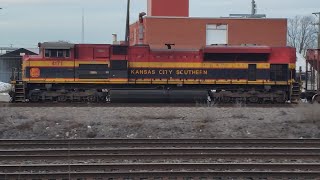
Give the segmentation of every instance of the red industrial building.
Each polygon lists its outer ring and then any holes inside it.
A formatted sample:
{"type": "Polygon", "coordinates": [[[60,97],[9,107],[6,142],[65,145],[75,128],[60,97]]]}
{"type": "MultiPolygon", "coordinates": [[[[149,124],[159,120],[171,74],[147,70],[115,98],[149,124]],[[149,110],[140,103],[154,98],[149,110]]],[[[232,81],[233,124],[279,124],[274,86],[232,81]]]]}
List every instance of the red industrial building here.
{"type": "Polygon", "coordinates": [[[149,44],[153,48],[162,48],[166,47],[165,44],[175,44],[174,48],[187,48],[198,49],[206,45],[219,44],[237,45],[248,44],[252,44],[274,46],[286,46],[287,38],[287,19],[253,18],[197,18],[189,17],[189,0],[148,0],[148,16],[143,17],[143,21],[137,22],[131,25],[130,32],[130,45],[141,44],[149,44]]]}
{"type": "Polygon", "coordinates": [[[189,0],[148,0],[148,15],[151,16],[166,16],[185,17],[189,17],[189,0]]]}

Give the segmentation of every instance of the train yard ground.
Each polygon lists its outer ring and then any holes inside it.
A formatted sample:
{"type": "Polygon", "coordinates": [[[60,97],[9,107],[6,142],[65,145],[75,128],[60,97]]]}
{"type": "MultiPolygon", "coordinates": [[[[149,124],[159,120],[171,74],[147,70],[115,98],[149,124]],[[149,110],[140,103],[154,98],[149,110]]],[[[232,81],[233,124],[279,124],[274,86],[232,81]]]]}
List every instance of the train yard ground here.
{"type": "Polygon", "coordinates": [[[88,179],[141,179],[145,180],[150,179],[172,179],[176,180],[191,179],[211,180],[216,179],[320,179],[320,139],[314,139],[225,139],[103,139],[79,139],[75,140],[0,140],[0,179],[7,179],[88,179]]]}
{"type": "Polygon", "coordinates": [[[320,179],[320,104],[273,104],[249,105],[245,104],[211,105],[200,103],[178,104],[123,104],[49,103],[25,103],[17,104],[2,102],[0,106],[0,179],[39,179],[44,180],[63,179],[78,180],[83,179],[152,180],[167,180],[197,179],[201,180],[226,179],[320,179]]]}
{"type": "Polygon", "coordinates": [[[68,106],[40,104],[32,104],[11,106],[11,104],[0,104],[0,139],[66,139],[89,138],[202,138],[320,138],[320,116],[319,105],[304,104],[292,106],[258,107],[249,107],[245,105],[219,106],[208,107],[199,105],[180,105],[174,104],[150,105],[127,105],[123,107],[119,104],[108,105],[105,107],[101,105],[86,105],[74,106],[70,103],[68,106]]]}

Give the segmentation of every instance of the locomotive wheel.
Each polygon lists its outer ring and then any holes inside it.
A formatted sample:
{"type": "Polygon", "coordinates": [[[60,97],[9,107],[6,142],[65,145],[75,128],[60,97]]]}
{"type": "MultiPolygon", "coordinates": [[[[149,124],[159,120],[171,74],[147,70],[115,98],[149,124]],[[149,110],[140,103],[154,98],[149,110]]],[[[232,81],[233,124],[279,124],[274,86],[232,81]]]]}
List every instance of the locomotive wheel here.
{"type": "Polygon", "coordinates": [[[278,97],[274,100],[278,103],[285,103],[285,98],[283,97],[278,97]]]}
{"type": "Polygon", "coordinates": [[[320,104],[320,96],[316,96],[315,101],[316,102],[319,104],[320,104]]]}
{"type": "Polygon", "coordinates": [[[59,102],[66,102],[67,101],[67,97],[63,95],[59,96],[57,98],[58,103],[59,102]]]}
{"type": "Polygon", "coordinates": [[[252,96],[248,98],[248,101],[251,103],[258,103],[259,102],[259,98],[256,96],[252,96]]]}
{"type": "Polygon", "coordinates": [[[35,94],[33,95],[31,95],[30,100],[32,102],[38,102],[40,100],[40,96],[35,94]]]}
{"type": "Polygon", "coordinates": [[[222,98],[222,102],[225,103],[230,103],[231,101],[231,97],[227,96],[226,96],[222,98]]]}
{"type": "Polygon", "coordinates": [[[96,96],[92,96],[94,95],[90,96],[87,97],[89,103],[90,102],[96,102],[97,100],[96,96]]]}

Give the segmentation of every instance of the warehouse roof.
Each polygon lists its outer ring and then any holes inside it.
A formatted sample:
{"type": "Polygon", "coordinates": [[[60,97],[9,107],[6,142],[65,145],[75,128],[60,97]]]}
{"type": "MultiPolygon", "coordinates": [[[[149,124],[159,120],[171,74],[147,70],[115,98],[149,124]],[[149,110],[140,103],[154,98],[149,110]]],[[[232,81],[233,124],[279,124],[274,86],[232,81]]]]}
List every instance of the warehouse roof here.
{"type": "Polygon", "coordinates": [[[31,51],[24,48],[20,48],[20,49],[15,50],[2,55],[0,55],[0,58],[7,57],[19,57],[23,55],[37,55],[37,54],[31,51]]]}

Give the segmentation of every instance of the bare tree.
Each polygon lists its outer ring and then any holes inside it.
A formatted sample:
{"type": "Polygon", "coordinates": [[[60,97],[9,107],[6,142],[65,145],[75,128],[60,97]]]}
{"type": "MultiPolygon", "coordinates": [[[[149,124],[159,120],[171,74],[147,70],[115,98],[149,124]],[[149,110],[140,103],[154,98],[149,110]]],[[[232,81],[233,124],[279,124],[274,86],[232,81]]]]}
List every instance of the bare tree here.
{"type": "Polygon", "coordinates": [[[317,27],[315,26],[316,22],[316,21],[315,17],[311,16],[297,16],[288,20],[288,45],[297,48],[297,51],[301,54],[305,55],[307,49],[314,48],[316,48],[317,44],[317,27]]]}

